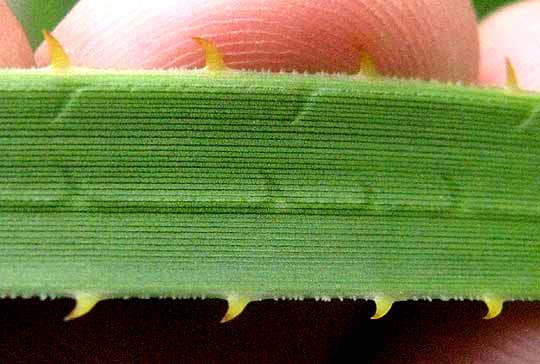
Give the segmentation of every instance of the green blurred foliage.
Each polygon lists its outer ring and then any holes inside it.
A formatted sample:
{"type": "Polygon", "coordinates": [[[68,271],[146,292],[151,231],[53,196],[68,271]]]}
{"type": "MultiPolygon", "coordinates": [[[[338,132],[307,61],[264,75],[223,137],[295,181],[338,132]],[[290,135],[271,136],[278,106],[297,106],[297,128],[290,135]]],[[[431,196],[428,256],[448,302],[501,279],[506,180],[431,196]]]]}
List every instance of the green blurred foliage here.
{"type": "Polygon", "coordinates": [[[78,0],[7,0],[7,2],[23,26],[31,45],[34,49],[40,44],[43,39],[42,30],[52,30],[74,5],[78,0]]]}
{"type": "Polygon", "coordinates": [[[517,2],[516,0],[473,0],[473,1],[478,17],[481,18],[487,15],[496,9],[504,5],[517,2]]]}
{"type": "MultiPolygon", "coordinates": [[[[42,29],[52,30],[78,0],[7,0],[19,20],[22,24],[26,32],[32,47],[35,48],[42,42],[42,29]]],[[[515,2],[515,0],[472,0],[476,9],[478,17],[482,18],[497,8],[503,5],[515,2]]]]}

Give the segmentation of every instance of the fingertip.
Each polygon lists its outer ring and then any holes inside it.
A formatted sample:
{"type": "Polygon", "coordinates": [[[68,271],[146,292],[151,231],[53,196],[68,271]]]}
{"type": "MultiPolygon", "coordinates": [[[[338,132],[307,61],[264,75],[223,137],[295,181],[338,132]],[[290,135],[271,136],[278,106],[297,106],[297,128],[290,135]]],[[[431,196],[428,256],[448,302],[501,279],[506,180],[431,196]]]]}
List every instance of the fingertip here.
{"type": "Polygon", "coordinates": [[[479,83],[488,86],[504,86],[506,82],[505,60],[507,57],[513,65],[520,89],[540,90],[540,42],[540,29],[537,25],[540,17],[540,1],[525,1],[502,9],[485,19],[479,27],[480,41],[480,64],[479,83]]]}
{"type": "Polygon", "coordinates": [[[0,0],[0,19],[2,20],[0,23],[0,68],[27,68],[32,67],[35,65],[30,45],[22,27],[4,0],[0,0]]]}

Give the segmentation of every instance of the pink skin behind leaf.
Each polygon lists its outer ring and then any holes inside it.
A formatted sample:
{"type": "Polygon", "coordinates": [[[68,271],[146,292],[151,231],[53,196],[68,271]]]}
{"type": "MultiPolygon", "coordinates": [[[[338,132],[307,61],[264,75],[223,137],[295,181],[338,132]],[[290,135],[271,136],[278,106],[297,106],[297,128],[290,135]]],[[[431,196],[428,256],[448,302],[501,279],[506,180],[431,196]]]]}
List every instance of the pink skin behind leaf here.
{"type": "Polygon", "coordinates": [[[480,72],[479,81],[483,84],[494,86],[502,86],[505,82],[505,57],[509,58],[516,69],[516,73],[520,86],[525,89],[536,90],[540,89],[540,1],[526,1],[501,10],[486,19],[480,26],[481,52],[480,72]]]}
{"type": "MultiPolygon", "coordinates": [[[[65,47],[75,65],[100,68],[160,68],[181,67],[194,68],[202,66],[202,52],[190,37],[197,36],[212,40],[224,54],[225,62],[233,68],[298,71],[357,72],[359,66],[360,50],[364,50],[373,56],[380,70],[385,74],[446,80],[477,81],[478,43],[475,17],[469,0],[438,1],[428,0],[342,0],[329,2],[325,0],[226,0],[204,1],[195,0],[173,1],[149,2],[95,0],[83,1],[77,4],[66,18],[52,33],[65,47]]],[[[35,54],[38,66],[48,65],[47,48],[42,45],[35,54]]]]}
{"type": "Polygon", "coordinates": [[[17,20],[4,0],[0,0],[0,68],[27,68],[35,66],[33,55],[32,51],[26,36],[20,24],[17,20]]]}

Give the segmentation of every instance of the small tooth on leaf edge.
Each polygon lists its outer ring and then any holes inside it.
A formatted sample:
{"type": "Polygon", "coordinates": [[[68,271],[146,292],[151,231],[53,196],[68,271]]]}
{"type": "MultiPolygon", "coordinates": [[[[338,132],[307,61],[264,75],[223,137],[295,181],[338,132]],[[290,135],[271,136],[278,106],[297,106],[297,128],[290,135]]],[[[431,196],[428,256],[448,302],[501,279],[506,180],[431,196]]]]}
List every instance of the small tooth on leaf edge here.
{"type": "Polygon", "coordinates": [[[484,297],[483,300],[486,305],[488,309],[488,310],[487,314],[482,318],[484,319],[491,319],[497,316],[502,312],[504,300],[500,298],[496,297],[484,297]]]}
{"type": "Polygon", "coordinates": [[[61,45],[58,40],[45,30],[43,30],[43,34],[49,50],[51,67],[57,71],[64,71],[70,68],[71,64],[69,58],[67,54],[61,45]]]}
{"type": "Polygon", "coordinates": [[[514,66],[513,65],[508,57],[505,57],[506,79],[506,88],[512,90],[520,90],[520,89],[514,66]]]}
{"type": "Polygon", "coordinates": [[[221,53],[217,47],[211,42],[203,38],[197,37],[191,37],[202,48],[204,52],[205,64],[205,68],[209,71],[224,71],[228,69],[224,62],[223,57],[221,53]]]}
{"type": "Polygon", "coordinates": [[[363,77],[373,78],[381,76],[377,69],[376,65],[373,59],[370,54],[369,54],[365,51],[361,51],[360,54],[360,69],[358,73],[359,76],[365,76],[363,77]]]}
{"type": "Polygon", "coordinates": [[[90,311],[99,301],[103,299],[102,297],[96,294],[90,293],[76,293],[74,299],[76,300],[76,304],[74,308],[64,319],[64,321],[69,321],[80,317],[84,315],[90,311]]]}
{"type": "Polygon", "coordinates": [[[252,300],[245,296],[235,295],[231,295],[226,297],[228,305],[228,309],[221,321],[223,323],[231,320],[240,315],[247,305],[252,300]]]}
{"type": "Polygon", "coordinates": [[[388,313],[392,306],[394,302],[394,300],[388,297],[375,297],[373,299],[376,305],[376,309],[375,314],[370,318],[373,319],[377,319],[381,318],[388,313]]]}

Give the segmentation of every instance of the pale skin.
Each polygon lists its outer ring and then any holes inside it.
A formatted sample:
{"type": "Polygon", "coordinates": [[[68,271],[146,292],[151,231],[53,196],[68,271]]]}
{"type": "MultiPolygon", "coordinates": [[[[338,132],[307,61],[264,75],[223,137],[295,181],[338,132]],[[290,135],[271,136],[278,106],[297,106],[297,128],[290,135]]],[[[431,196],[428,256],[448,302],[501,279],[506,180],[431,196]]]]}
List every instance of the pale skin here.
{"type": "MultiPolygon", "coordinates": [[[[232,68],[339,72],[355,72],[358,67],[358,51],[364,50],[371,54],[382,73],[410,77],[431,78],[502,87],[505,82],[504,58],[509,57],[514,66],[521,88],[540,90],[540,29],[537,25],[540,18],[540,1],[525,1],[498,12],[478,25],[469,0],[335,0],[330,8],[328,0],[301,1],[267,0],[194,0],[151,2],[92,0],[82,0],[52,33],[65,47],[74,65],[101,68],[143,68],[202,67],[201,51],[190,37],[197,36],[209,38],[224,52],[225,62],[232,68]]],[[[451,333],[441,329],[432,340],[445,346],[442,352],[428,352],[423,358],[413,346],[402,350],[418,353],[415,359],[421,362],[441,362],[494,363],[504,350],[504,363],[520,363],[540,361],[540,304],[533,304],[524,309],[512,309],[512,304],[507,304],[501,316],[486,324],[480,320],[471,340],[451,340],[451,333]]],[[[0,67],[40,67],[48,64],[48,51],[43,45],[33,54],[21,28],[4,1],[0,0],[0,67]]],[[[418,329],[422,329],[423,323],[418,321],[418,329]]]]}

